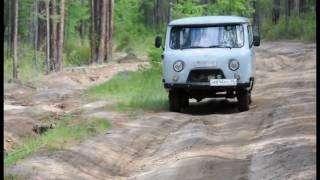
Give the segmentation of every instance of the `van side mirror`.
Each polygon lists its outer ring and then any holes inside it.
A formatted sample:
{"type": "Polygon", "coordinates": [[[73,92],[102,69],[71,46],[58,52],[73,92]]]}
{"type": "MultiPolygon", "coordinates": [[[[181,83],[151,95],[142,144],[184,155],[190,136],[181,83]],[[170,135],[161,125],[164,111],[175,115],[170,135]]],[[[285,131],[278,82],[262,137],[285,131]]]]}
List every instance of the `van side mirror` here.
{"type": "Polygon", "coordinates": [[[253,36],[253,45],[256,46],[260,46],[260,36],[253,36]]]}
{"type": "Polygon", "coordinates": [[[162,44],[162,37],[160,36],[156,36],[155,41],[155,46],[156,48],[160,48],[162,44]]]}

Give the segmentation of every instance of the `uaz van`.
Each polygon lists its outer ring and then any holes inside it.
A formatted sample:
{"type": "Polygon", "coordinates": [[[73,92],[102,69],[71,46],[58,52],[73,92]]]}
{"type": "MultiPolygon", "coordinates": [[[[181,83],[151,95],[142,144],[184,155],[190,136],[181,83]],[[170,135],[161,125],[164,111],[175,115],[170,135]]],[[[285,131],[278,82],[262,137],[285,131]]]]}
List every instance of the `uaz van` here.
{"type": "MultiPolygon", "coordinates": [[[[252,27],[248,19],[243,17],[233,16],[205,16],[203,17],[193,17],[180,19],[171,21],[168,25],[163,54],[163,79],[164,87],[169,91],[169,105],[170,111],[178,112],[189,105],[189,98],[195,98],[198,102],[205,98],[214,98],[218,97],[233,98],[237,97],[238,103],[239,111],[247,111],[251,102],[251,92],[254,86],[255,74],[255,55],[254,46],[260,46],[260,36],[253,36],[252,27]]],[[[155,46],[160,49],[162,42],[162,38],[158,35],[155,40],[155,46]]]]}

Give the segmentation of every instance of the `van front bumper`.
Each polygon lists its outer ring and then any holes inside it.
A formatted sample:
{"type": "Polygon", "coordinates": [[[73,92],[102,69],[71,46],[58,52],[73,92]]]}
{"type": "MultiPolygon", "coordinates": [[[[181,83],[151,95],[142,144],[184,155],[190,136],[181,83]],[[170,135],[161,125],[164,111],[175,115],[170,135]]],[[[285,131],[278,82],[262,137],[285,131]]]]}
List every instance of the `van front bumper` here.
{"type": "Polygon", "coordinates": [[[251,91],[253,88],[255,79],[252,76],[249,80],[249,82],[243,83],[239,83],[235,86],[209,86],[211,85],[207,82],[201,83],[165,83],[165,81],[163,79],[164,88],[168,89],[172,89],[176,88],[190,90],[194,89],[197,90],[197,89],[202,90],[222,91],[243,90],[247,90],[251,91]]]}
{"type": "Polygon", "coordinates": [[[169,89],[173,89],[177,88],[180,89],[184,89],[188,90],[188,89],[192,90],[195,89],[204,90],[221,91],[241,90],[247,89],[248,90],[252,89],[252,85],[253,86],[250,82],[246,83],[239,83],[235,86],[211,86],[207,83],[182,83],[176,84],[178,83],[172,84],[168,83],[164,83],[164,88],[169,89]]]}

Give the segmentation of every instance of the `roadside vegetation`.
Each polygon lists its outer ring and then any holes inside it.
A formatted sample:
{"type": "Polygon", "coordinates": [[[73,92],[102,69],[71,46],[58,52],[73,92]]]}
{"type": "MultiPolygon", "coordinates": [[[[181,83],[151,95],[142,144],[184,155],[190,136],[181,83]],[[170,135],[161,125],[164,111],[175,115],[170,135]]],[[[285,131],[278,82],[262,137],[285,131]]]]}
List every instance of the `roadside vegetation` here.
{"type": "Polygon", "coordinates": [[[162,83],[162,69],[160,58],[160,51],[154,48],[149,52],[149,56],[151,67],[141,67],[138,71],[134,72],[122,72],[115,76],[109,81],[101,84],[90,87],[84,94],[84,97],[89,97],[97,100],[101,100],[110,98],[114,99],[118,101],[117,110],[137,110],[139,109],[144,110],[155,111],[159,111],[167,109],[167,93],[166,93],[162,83]]]}
{"type": "MultiPolygon", "coordinates": [[[[106,48],[102,48],[106,54],[102,62],[109,62],[108,39],[112,38],[114,51],[122,51],[139,55],[144,54],[152,48],[155,34],[161,34],[164,38],[166,25],[170,19],[175,19],[184,17],[210,15],[236,15],[249,17],[256,26],[257,33],[259,32],[263,40],[291,40],[307,42],[315,42],[316,38],[315,4],[315,0],[273,0],[205,0],[185,0],[181,1],[171,0],[156,1],[144,0],[115,0],[111,11],[113,15],[112,28],[108,27],[106,31],[113,31],[112,35],[105,37],[106,48]]],[[[98,7],[102,7],[101,1],[91,1],[69,0],[64,2],[53,0],[25,0],[18,3],[18,13],[14,14],[14,6],[16,1],[4,0],[4,15],[5,32],[4,41],[4,80],[12,79],[13,50],[17,49],[17,57],[18,79],[24,81],[41,78],[46,72],[47,53],[48,41],[50,46],[50,61],[54,62],[53,52],[51,50],[54,44],[53,25],[57,25],[56,30],[60,28],[61,15],[60,6],[65,5],[64,21],[65,20],[63,51],[63,66],[77,66],[98,63],[99,47],[102,38],[100,30],[100,23],[103,12],[98,7]],[[16,48],[14,44],[14,18],[18,19],[16,48]],[[46,3],[49,3],[49,8],[55,7],[56,11],[49,11],[50,19],[46,18],[46,3]],[[50,24],[50,40],[46,41],[48,37],[46,26],[48,20],[50,24]]]]}
{"type": "Polygon", "coordinates": [[[40,151],[57,150],[65,148],[71,145],[79,143],[86,138],[97,134],[106,132],[112,125],[105,119],[83,119],[73,115],[69,114],[62,117],[57,123],[56,127],[47,131],[35,138],[26,139],[24,143],[19,146],[5,156],[4,163],[7,167],[15,163],[19,160],[23,159],[35,153],[40,151]]]}
{"type": "MultiPolygon", "coordinates": [[[[146,10],[151,7],[157,7],[152,2],[146,3],[144,1],[130,0],[127,4],[119,0],[116,10],[116,22],[123,22],[121,27],[116,23],[115,30],[116,28],[115,36],[118,43],[117,49],[129,52],[139,53],[148,52],[151,68],[142,68],[137,72],[131,72],[119,74],[109,81],[99,85],[89,88],[85,94],[96,99],[105,99],[112,98],[119,101],[117,108],[119,110],[135,110],[139,109],[144,110],[158,111],[167,109],[167,94],[164,89],[162,82],[161,61],[160,56],[162,50],[153,48],[153,37],[158,34],[165,38],[166,21],[157,21],[155,25],[145,24],[144,20],[148,22],[148,17],[143,17],[141,13],[137,9],[142,8],[146,10]],[[124,12],[120,11],[122,7],[128,10],[124,12]],[[143,51],[137,51],[138,48],[143,51]],[[140,41],[145,39],[145,42],[140,41]]],[[[307,42],[315,42],[315,12],[311,13],[306,11],[314,11],[314,5],[311,1],[305,2],[300,1],[300,4],[289,4],[289,1],[282,1],[258,0],[260,1],[252,0],[248,1],[240,0],[235,1],[221,0],[213,2],[207,0],[208,4],[189,0],[174,3],[172,10],[173,19],[184,17],[210,15],[236,15],[249,17],[255,26],[255,34],[259,33],[263,40],[293,40],[307,42]]],[[[169,7],[160,7],[165,9],[169,7]]],[[[148,11],[143,12],[148,14],[148,11]]]]}

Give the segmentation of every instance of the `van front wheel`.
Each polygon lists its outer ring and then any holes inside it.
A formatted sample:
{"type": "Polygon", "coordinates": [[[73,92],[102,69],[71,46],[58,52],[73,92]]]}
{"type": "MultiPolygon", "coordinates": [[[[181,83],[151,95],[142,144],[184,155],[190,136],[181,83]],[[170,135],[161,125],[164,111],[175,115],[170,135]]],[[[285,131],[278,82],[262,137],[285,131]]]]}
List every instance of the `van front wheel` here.
{"type": "Polygon", "coordinates": [[[238,106],[238,108],[240,112],[247,111],[249,110],[250,98],[251,98],[250,96],[250,92],[246,91],[241,91],[237,92],[238,106]]]}
{"type": "Polygon", "coordinates": [[[181,98],[179,94],[179,91],[175,90],[170,90],[169,93],[169,97],[168,95],[169,101],[169,110],[172,112],[180,112],[180,104],[181,98]]]}

